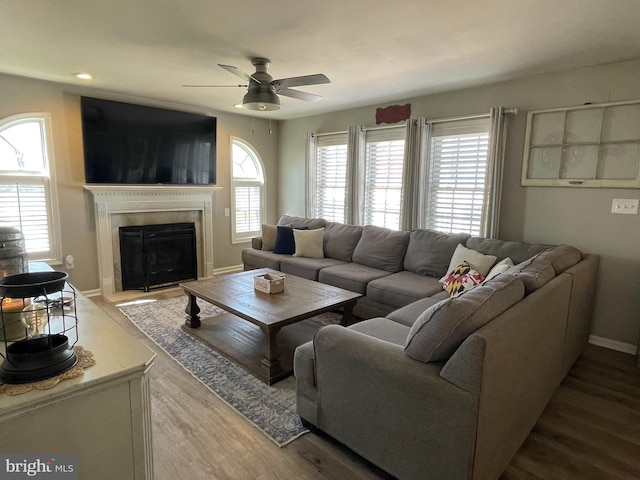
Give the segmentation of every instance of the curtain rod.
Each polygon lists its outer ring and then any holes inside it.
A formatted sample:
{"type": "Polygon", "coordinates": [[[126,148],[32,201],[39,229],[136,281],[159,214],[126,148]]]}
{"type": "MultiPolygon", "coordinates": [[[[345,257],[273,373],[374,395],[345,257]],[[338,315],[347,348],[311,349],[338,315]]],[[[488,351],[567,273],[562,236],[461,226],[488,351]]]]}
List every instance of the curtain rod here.
{"type": "MultiPolygon", "coordinates": [[[[430,119],[426,119],[426,123],[440,123],[475,119],[486,118],[490,116],[490,113],[484,113],[486,114],[481,114],[461,116],[440,118],[430,119]]],[[[510,114],[517,115],[519,112],[518,107],[505,107],[502,113],[506,115],[510,114]]]]}
{"type": "MultiPolygon", "coordinates": [[[[377,130],[390,129],[402,127],[406,126],[406,120],[403,126],[399,121],[398,124],[388,125],[381,126],[369,127],[358,125],[356,126],[360,129],[367,130],[377,130]]],[[[324,136],[342,134],[347,134],[349,130],[344,130],[346,131],[328,132],[316,133],[312,133],[312,135],[317,137],[324,136]]]]}
{"type": "MultiPolygon", "coordinates": [[[[490,112],[485,114],[480,114],[463,116],[439,118],[437,119],[426,119],[426,123],[440,123],[456,121],[476,119],[490,117],[490,112]]],[[[311,134],[318,137],[322,136],[342,134],[347,134],[346,129],[345,131],[314,133],[311,134]]],[[[506,115],[510,114],[517,115],[519,112],[518,107],[507,107],[502,111],[506,115]]],[[[360,127],[362,128],[371,130],[372,129],[397,128],[402,125],[387,125],[389,126],[375,127],[360,127]]],[[[411,120],[418,120],[416,119],[408,119],[411,120]]]]}

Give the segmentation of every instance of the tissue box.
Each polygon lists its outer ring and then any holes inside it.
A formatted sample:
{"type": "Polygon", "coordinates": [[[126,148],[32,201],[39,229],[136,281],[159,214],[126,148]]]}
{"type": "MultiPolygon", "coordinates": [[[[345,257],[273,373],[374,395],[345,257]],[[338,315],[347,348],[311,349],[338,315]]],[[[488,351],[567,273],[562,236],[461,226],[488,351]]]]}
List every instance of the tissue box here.
{"type": "Polygon", "coordinates": [[[254,288],[259,291],[270,294],[275,293],[284,292],[285,274],[264,274],[262,275],[258,275],[254,277],[254,288]]]}

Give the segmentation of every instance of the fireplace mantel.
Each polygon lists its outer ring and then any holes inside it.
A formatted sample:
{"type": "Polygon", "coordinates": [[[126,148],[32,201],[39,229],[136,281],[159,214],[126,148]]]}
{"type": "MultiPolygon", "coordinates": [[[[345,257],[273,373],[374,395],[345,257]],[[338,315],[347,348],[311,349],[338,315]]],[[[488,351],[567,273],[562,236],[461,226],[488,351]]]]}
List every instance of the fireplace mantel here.
{"type": "Polygon", "coordinates": [[[162,185],[129,186],[125,185],[84,185],[84,189],[92,193],[94,202],[97,239],[100,286],[102,295],[111,295],[115,293],[115,286],[113,256],[113,249],[111,239],[111,217],[115,214],[154,212],[201,211],[203,225],[202,236],[204,276],[213,276],[213,204],[215,191],[222,188],[214,186],[184,186],[162,185]]]}

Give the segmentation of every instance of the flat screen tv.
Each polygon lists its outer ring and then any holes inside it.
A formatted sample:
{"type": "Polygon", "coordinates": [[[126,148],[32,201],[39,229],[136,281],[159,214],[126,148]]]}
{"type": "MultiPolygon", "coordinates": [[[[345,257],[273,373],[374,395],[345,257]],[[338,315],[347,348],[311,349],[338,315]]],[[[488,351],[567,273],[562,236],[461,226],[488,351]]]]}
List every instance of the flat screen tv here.
{"type": "Polygon", "coordinates": [[[90,184],[129,184],[208,185],[216,183],[216,117],[86,97],[81,97],[81,110],[86,182],[90,184]]]}

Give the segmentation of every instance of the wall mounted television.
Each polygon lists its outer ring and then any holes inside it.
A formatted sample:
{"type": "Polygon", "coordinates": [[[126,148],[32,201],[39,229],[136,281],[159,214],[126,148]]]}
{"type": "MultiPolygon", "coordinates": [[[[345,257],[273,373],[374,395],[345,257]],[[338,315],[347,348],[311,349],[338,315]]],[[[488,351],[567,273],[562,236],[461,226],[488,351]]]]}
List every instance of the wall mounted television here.
{"type": "Polygon", "coordinates": [[[211,185],[216,183],[216,117],[87,97],[81,97],[81,110],[86,184],[120,184],[143,185],[154,184],[177,185],[211,185]]]}

